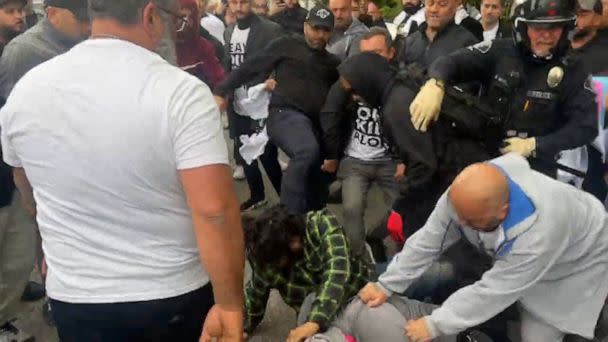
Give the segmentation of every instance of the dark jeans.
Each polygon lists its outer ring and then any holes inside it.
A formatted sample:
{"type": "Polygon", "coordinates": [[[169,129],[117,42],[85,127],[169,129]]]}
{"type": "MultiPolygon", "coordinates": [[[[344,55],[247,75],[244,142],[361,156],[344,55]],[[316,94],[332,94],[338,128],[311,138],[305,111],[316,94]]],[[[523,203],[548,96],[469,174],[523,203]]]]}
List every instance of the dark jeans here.
{"type": "Polygon", "coordinates": [[[270,139],[290,157],[290,163],[284,174],[281,190],[281,203],[286,206],[292,214],[303,214],[309,211],[322,209],[327,204],[328,190],[332,176],[321,171],[322,160],[318,126],[306,115],[298,111],[287,109],[276,109],[271,111],[267,123],[267,129],[270,139]]]}
{"type": "Polygon", "coordinates": [[[55,320],[61,342],[102,342],[151,341],[188,341],[197,342],[201,334],[203,323],[209,310],[214,304],[212,288],[209,284],[197,290],[174,298],[137,302],[98,304],[72,304],[50,299],[53,318],[55,320]]]}
{"type": "MultiPolygon", "coordinates": [[[[237,138],[235,145],[235,157],[237,164],[242,166],[250,192],[250,198],[256,201],[265,199],[265,189],[262,175],[259,166],[258,160],[255,160],[249,165],[245,162],[238,151],[241,145],[240,140],[237,138]]],[[[282,178],[282,171],[278,159],[278,149],[273,143],[269,141],[266,146],[263,154],[258,158],[263,166],[269,179],[278,195],[280,195],[282,178]]]]}

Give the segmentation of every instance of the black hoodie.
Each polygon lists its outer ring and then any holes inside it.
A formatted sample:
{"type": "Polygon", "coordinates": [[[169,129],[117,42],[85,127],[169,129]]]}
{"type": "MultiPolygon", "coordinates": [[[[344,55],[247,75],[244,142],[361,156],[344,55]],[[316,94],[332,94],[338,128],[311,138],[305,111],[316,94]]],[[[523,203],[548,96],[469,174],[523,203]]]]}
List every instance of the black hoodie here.
{"type": "Polygon", "coordinates": [[[408,187],[414,187],[420,183],[428,183],[435,172],[437,164],[433,149],[432,139],[429,134],[419,132],[413,126],[410,119],[409,106],[416,95],[417,89],[411,89],[396,80],[396,70],[392,68],[388,61],[379,55],[371,53],[362,53],[348,59],[338,67],[341,76],[349,82],[352,88],[352,92],[362,97],[366,102],[372,106],[381,108],[381,118],[385,134],[398,150],[399,158],[405,162],[408,167],[408,187]]]}
{"type": "Polygon", "coordinates": [[[339,67],[340,76],[349,81],[353,92],[362,97],[370,104],[381,108],[380,114],[385,135],[396,149],[399,157],[407,166],[407,177],[402,190],[402,196],[395,204],[394,209],[407,215],[405,223],[413,232],[421,227],[428,217],[440,195],[445,191],[453,179],[462,168],[472,163],[488,159],[490,157],[478,140],[470,136],[464,136],[452,127],[453,123],[444,116],[426,132],[417,131],[411,122],[409,107],[419,89],[415,82],[404,82],[401,75],[397,75],[385,59],[377,55],[361,54],[350,58],[339,67]]]}
{"type": "MultiPolygon", "coordinates": [[[[353,57],[346,60],[338,67],[339,72],[347,74],[357,87],[355,93],[365,100],[363,104],[351,101],[351,97],[341,86],[338,82],[331,87],[321,114],[321,124],[323,131],[323,142],[326,159],[339,159],[350,141],[356,118],[354,113],[358,113],[362,110],[371,113],[380,109],[383,101],[383,93],[388,87],[395,75],[395,71],[384,58],[376,54],[367,52],[359,54],[355,61],[362,61],[383,59],[384,63],[377,63],[382,69],[372,69],[353,67],[353,57]],[[377,84],[384,85],[382,89],[375,88],[377,84]]],[[[383,145],[386,145],[386,140],[380,135],[383,145]]]]}

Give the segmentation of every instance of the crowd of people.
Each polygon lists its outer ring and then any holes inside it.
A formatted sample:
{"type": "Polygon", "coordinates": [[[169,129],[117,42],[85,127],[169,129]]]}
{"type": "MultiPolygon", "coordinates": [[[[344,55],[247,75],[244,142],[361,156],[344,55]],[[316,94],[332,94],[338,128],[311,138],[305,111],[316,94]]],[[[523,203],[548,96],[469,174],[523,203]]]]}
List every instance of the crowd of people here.
{"type": "Polygon", "coordinates": [[[23,302],[44,300],[43,315],[47,324],[56,326],[60,341],[244,341],[253,336],[264,317],[271,290],[275,289],[297,313],[297,324],[285,339],[289,342],[563,341],[584,341],[608,337],[608,234],[605,121],[608,86],[608,5],[599,0],[482,0],[478,8],[461,0],[405,0],[393,22],[385,21],[380,3],[364,0],[329,0],[306,10],[295,0],[44,0],[42,16],[34,12],[31,0],[0,0],[0,342],[35,341],[15,323],[23,302]],[[382,220],[367,227],[365,215],[373,185],[382,190],[382,220]],[[233,182],[245,179],[250,197],[239,203],[233,182]],[[260,165],[281,202],[270,206],[260,165]],[[341,220],[327,207],[335,201],[344,209],[341,220]],[[251,278],[244,284],[245,261],[251,266],[251,278]],[[513,321],[522,333],[513,338],[513,321]],[[39,272],[42,284],[29,280],[39,272]],[[290,159],[280,161],[280,150],[290,159]]]}

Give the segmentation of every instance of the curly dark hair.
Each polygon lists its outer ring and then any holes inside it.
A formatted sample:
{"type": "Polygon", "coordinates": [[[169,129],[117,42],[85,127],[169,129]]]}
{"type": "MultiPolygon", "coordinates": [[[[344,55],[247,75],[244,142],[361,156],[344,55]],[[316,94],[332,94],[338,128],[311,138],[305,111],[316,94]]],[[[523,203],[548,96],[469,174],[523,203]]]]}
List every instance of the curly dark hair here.
{"type": "Polygon", "coordinates": [[[243,216],[242,220],[244,232],[245,246],[247,257],[259,263],[276,263],[283,257],[290,255],[289,242],[295,237],[302,237],[306,226],[306,221],[304,215],[298,215],[290,214],[285,206],[281,205],[277,205],[264,211],[261,215],[255,218],[250,216],[243,216]]]}

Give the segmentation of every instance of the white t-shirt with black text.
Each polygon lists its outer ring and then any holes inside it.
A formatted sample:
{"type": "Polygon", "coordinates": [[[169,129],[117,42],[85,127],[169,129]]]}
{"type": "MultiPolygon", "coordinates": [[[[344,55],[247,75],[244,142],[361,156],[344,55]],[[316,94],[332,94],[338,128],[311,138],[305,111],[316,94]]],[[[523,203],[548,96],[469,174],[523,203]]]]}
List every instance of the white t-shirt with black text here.
{"type": "MultiPolygon", "coordinates": [[[[231,64],[232,70],[237,69],[243,62],[246,51],[247,45],[247,40],[250,32],[250,28],[243,29],[239,29],[236,25],[234,29],[229,46],[230,52],[231,64]]],[[[234,104],[235,112],[242,115],[246,113],[240,113],[239,109],[241,106],[237,103],[243,100],[243,96],[238,95],[247,93],[247,87],[241,85],[234,93],[234,104]]]]}
{"type": "Polygon", "coordinates": [[[363,104],[359,104],[357,111],[357,117],[350,141],[347,146],[345,152],[346,156],[352,157],[364,161],[374,161],[389,160],[388,148],[382,136],[381,124],[377,108],[372,108],[363,104]]]}
{"type": "Polygon", "coordinates": [[[18,82],[0,113],[2,146],[5,161],[15,167],[23,167],[33,187],[37,208],[37,217],[48,267],[47,292],[50,298],[71,303],[106,303],[140,301],[168,298],[188,293],[208,283],[209,278],[200,261],[191,214],[177,171],[214,164],[228,164],[227,146],[223,138],[219,112],[208,87],[195,77],[169,64],[155,53],[126,41],[114,39],[91,39],[78,45],[68,52],[34,68],[18,82]]]}

